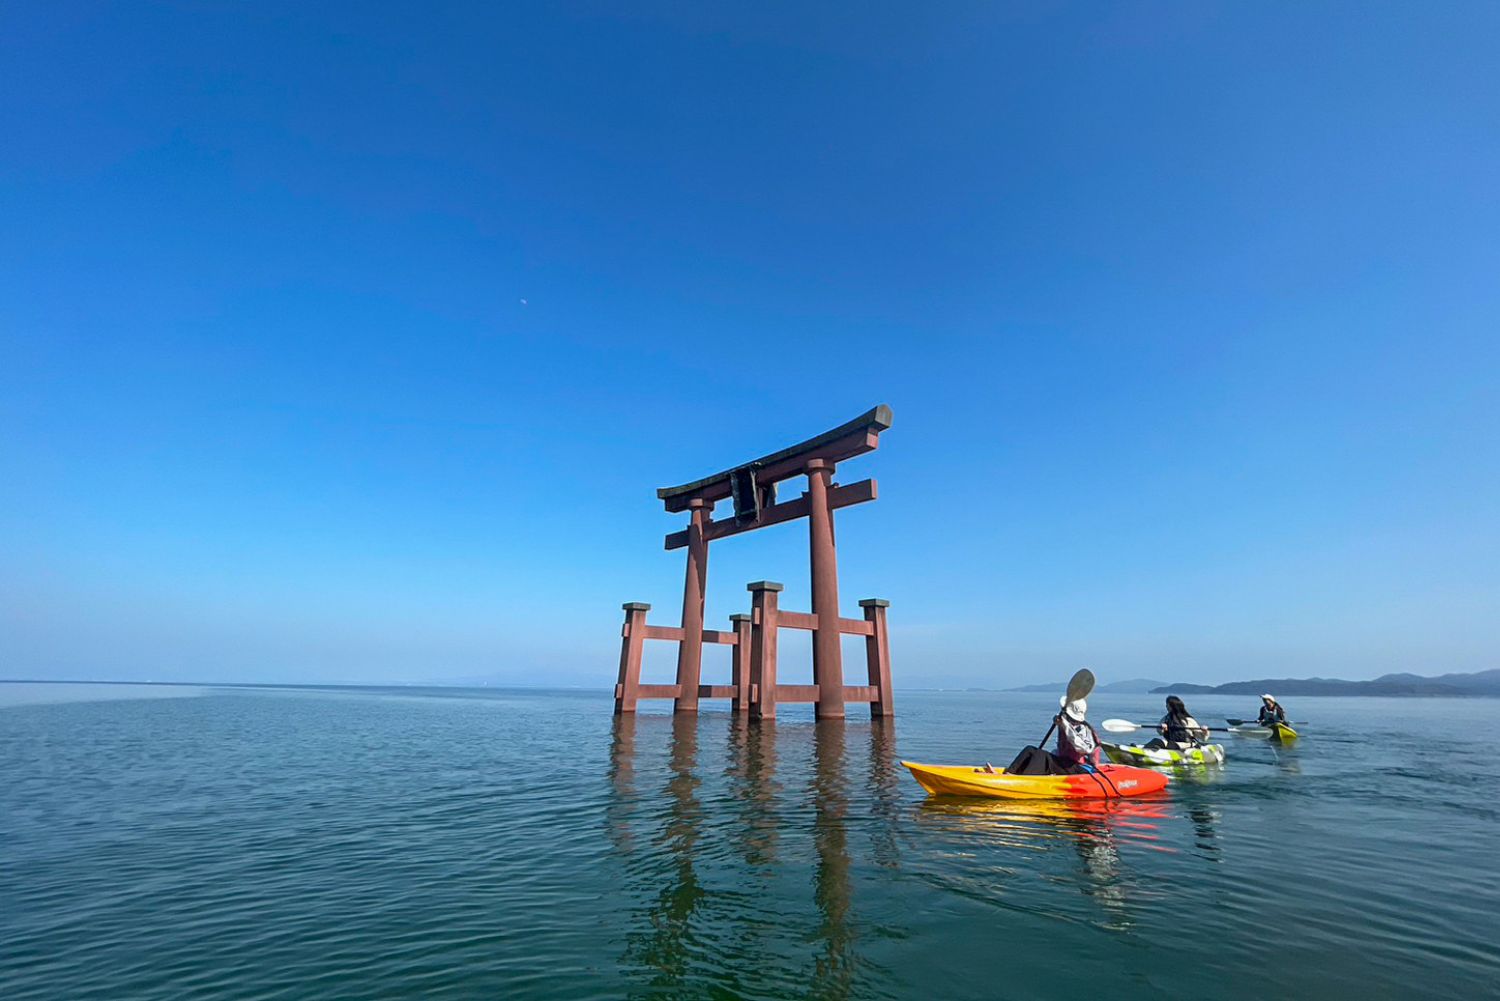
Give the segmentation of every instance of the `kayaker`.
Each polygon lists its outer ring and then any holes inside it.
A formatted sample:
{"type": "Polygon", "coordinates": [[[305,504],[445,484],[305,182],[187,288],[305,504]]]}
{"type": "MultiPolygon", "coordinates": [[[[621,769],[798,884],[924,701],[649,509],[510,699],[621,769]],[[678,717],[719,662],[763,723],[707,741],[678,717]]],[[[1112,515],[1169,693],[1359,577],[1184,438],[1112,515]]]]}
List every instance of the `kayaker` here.
{"type": "Polygon", "coordinates": [[[1270,693],[1261,695],[1263,703],[1259,710],[1258,723],[1263,726],[1270,726],[1277,723],[1286,724],[1286,712],[1270,693]]]}
{"type": "Polygon", "coordinates": [[[1159,722],[1157,728],[1161,735],[1144,746],[1151,748],[1159,748],[1166,747],[1180,749],[1196,747],[1207,742],[1210,736],[1210,731],[1189,714],[1182,700],[1173,694],[1166,698],[1167,713],[1159,722]]]}
{"type": "Polygon", "coordinates": [[[1057,718],[1058,736],[1057,757],[1066,764],[1086,769],[1090,769],[1100,764],[1101,744],[1098,734],[1086,719],[1087,704],[1085,698],[1069,701],[1064,696],[1060,701],[1062,711],[1057,718]]]}
{"type": "Polygon", "coordinates": [[[1097,733],[1086,719],[1087,704],[1085,699],[1069,700],[1064,696],[1060,701],[1062,712],[1055,716],[1053,723],[1058,735],[1057,751],[1053,753],[1033,745],[1027,745],[1004,771],[1010,774],[1023,775],[1043,775],[1076,774],[1090,771],[1098,765],[1101,751],[1100,740],[1097,733]]]}

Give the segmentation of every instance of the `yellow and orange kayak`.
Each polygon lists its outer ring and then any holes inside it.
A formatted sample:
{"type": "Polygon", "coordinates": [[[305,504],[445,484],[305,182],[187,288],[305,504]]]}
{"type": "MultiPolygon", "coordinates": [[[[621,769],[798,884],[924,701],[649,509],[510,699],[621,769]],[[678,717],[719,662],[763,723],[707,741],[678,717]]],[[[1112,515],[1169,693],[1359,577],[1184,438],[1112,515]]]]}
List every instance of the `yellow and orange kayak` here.
{"type": "Polygon", "coordinates": [[[1168,776],[1162,772],[1116,764],[1100,765],[1097,774],[1055,775],[1013,775],[1000,770],[990,772],[981,767],[965,766],[931,765],[902,761],[928,793],[934,795],[974,796],[1013,799],[1099,799],[1140,796],[1161,791],[1168,784],[1168,776]]]}

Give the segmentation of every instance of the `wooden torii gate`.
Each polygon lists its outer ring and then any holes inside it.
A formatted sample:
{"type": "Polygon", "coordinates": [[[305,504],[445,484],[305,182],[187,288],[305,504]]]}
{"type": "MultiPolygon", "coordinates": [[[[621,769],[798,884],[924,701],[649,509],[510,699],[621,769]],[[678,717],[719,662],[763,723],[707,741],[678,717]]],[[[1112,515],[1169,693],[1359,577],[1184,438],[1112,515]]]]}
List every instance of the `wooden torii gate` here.
{"type": "Polygon", "coordinates": [[[688,549],[681,626],[647,625],[648,603],[626,602],[619,676],[615,691],[615,713],[634,712],[639,698],[673,698],[675,712],[696,712],[700,698],[731,698],[734,711],[751,713],[755,718],[775,718],[777,702],[814,702],[818,718],[843,718],[847,702],[869,702],[874,717],[894,714],[885,599],[862,599],[863,620],[840,617],[833,510],[876,499],[876,482],[868,479],[842,487],[832,480],[837,464],[878,448],[878,435],[892,425],[892,410],[883,404],[845,424],[796,445],[702,479],[656,491],[669,513],[688,512],[688,528],[666,535],[665,549],[688,549]],[[704,629],[708,545],[712,541],[804,517],[809,520],[812,613],[784,611],[778,607],[779,582],[761,581],[747,585],[753,600],[750,614],[732,614],[730,631],[704,629]],[[777,633],[780,628],[806,629],[813,632],[813,685],[781,685],[777,679],[777,633]],[[641,685],[642,644],[648,639],[679,643],[675,685],[641,685]],[[700,684],[703,643],[733,646],[733,683],[725,686],[700,684]],[[841,635],[865,636],[868,685],[845,686],[842,679],[841,635]],[[784,480],[806,475],[808,489],[798,499],[776,502],[776,487],[784,480]],[[726,498],[733,501],[733,517],[714,520],[714,504],[726,498]]]}

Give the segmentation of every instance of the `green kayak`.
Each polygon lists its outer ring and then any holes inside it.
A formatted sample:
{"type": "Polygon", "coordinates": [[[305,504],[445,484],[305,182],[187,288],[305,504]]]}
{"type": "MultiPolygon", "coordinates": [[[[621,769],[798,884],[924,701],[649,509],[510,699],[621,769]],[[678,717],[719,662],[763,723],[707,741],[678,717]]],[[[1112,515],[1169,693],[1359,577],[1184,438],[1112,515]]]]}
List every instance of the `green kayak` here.
{"type": "Polygon", "coordinates": [[[1169,766],[1223,763],[1225,757],[1222,745],[1210,744],[1185,749],[1165,748],[1150,748],[1143,745],[1118,745],[1103,743],[1103,748],[1108,758],[1116,763],[1140,766],[1169,766]]]}

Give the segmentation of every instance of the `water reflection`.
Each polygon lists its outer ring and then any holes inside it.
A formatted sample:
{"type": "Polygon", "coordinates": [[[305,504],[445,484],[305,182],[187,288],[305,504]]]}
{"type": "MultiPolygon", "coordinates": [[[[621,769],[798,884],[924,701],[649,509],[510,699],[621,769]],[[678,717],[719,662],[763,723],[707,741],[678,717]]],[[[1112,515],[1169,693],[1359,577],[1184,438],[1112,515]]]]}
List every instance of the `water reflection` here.
{"type": "Polygon", "coordinates": [[[1203,805],[1194,805],[1187,810],[1196,835],[1196,845],[1216,861],[1220,850],[1218,843],[1217,823],[1219,816],[1215,810],[1203,805]]]}
{"type": "Polygon", "coordinates": [[[610,837],[618,851],[625,852],[631,848],[630,811],[635,799],[634,749],[637,721],[634,713],[615,716],[608,773],[614,794],[607,800],[606,819],[610,837]]]}
{"type": "Polygon", "coordinates": [[[731,793],[737,803],[744,826],[741,853],[748,866],[763,867],[774,864],[779,828],[776,803],[780,788],[775,779],[776,759],[775,726],[753,722],[737,713],[729,722],[729,755],[725,771],[731,793]]]}
{"type": "Polygon", "coordinates": [[[898,868],[900,859],[895,824],[901,799],[900,782],[904,770],[898,766],[895,745],[896,737],[895,722],[892,717],[872,718],[869,725],[868,788],[872,803],[872,814],[876,821],[871,827],[871,857],[876,864],[892,869],[898,868]]]}
{"type": "Polygon", "coordinates": [[[1294,745],[1290,747],[1282,745],[1278,742],[1273,742],[1269,744],[1273,751],[1276,766],[1281,773],[1288,775],[1298,775],[1303,771],[1294,745]]]}
{"type": "Polygon", "coordinates": [[[927,816],[950,817],[986,834],[990,842],[1011,847],[1045,849],[1058,840],[1091,840],[1106,834],[1144,842],[1157,841],[1158,821],[1170,819],[1169,801],[1164,798],[1096,800],[1015,800],[944,797],[927,797],[917,808],[927,816]]]}
{"type": "Polygon", "coordinates": [[[727,983],[749,968],[764,976],[767,956],[776,956],[786,976],[786,996],[840,998],[854,994],[859,973],[871,972],[861,957],[855,871],[860,860],[895,868],[900,860],[895,828],[901,800],[891,721],[862,722],[756,723],[734,716],[616,717],[608,771],[613,799],[607,820],[617,856],[624,862],[627,895],[639,906],[625,942],[625,965],[642,971],[650,995],[700,996],[703,983],[727,983]],[[792,904],[783,890],[793,887],[792,904]]]}
{"type": "Polygon", "coordinates": [[[822,919],[817,934],[823,948],[815,960],[814,995],[822,997],[842,997],[848,994],[853,982],[854,961],[851,925],[850,863],[844,822],[848,811],[848,789],[844,770],[845,724],[841,719],[817,722],[814,737],[815,763],[810,791],[815,810],[813,836],[817,857],[814,881],[814,898],[822,919]]]}
{"type": "Polygon", "coordinates": [[[1222,783],[1228,780],[1229,776],[1225,764],[1183,764],[1169,769],[1173,785],[1209,786],[1222,783]]]}
{"type": "MultiPolygon", "coordinates": [[[[627,936],[626,961],[653,971],[652,990],[679,989],[690,970],[689,957],[697,951],[693,920],[706,895],[696,868],[696,850],[701,834],[702,810],[697,798],[699,781],[694,772],[697,753],[697,719],[689,714],[673,715],[667,757],[667,778],[661,801],[667,807],[662,823],[646,850],[635,850],[629,821],[637,812],[629,801],[615,804],[627,811],[623,830],[613,839],[617,849],[627,857],[627,870],[649,899],[649,927],[633,929],[627,936]]],[[[616,793],[637,793],[632,786],[636,765],[635,730],[639,723],[629,713],[616,716],[610,768],[616,793]]]]}
{"type": "Polygon", "coordinates": [[[1080,862],[1082,879],[1076,883],[1082,893],[1105,910],[1107,927],[1125,928],[1131,923],[1127,911],[1126,870],[1122,863],[1120,848],[1127,845],[1158,851],[1172,851],[1159,843],[1161,823],[1172,818],[1169,801],[1163,798],[1114,800],[1014,800],[929,797],[917,807],[919,820],[942,822],[949,837],[957,833],[971,849],[1017,849],[1044,852],[1067,846],[1080,862]]]}

